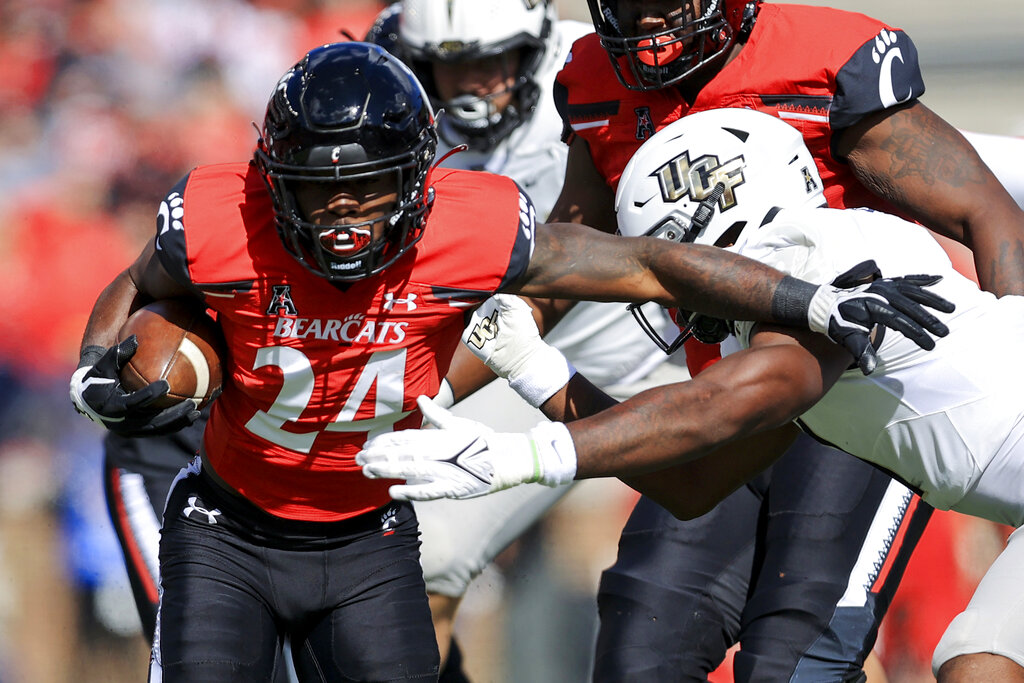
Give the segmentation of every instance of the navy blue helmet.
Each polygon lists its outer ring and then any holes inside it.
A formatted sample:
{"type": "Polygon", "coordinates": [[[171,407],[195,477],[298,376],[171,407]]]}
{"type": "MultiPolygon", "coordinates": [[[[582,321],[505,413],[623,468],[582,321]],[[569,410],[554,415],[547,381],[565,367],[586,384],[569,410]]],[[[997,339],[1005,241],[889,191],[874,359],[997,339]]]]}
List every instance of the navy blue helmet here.
{"type": "Polygon", "coordinates": [[[272,198],[278,231],[288,251],[312,272],[333,281],[354,281],[381,272],[419,241],[430,202],[426,179],[435,155],[437,140],[433,112],[427,95],[411,71],[402,62],[378,45],[356,42],[327,44],[312,50],[280,79],[268,104],[264,124],[254,157],[272,198]],[[295,187],[303,183],[355,183],[389,177],[398,195],[396,207],[381,218],[353,224],[328,226],[313,224],[296,203],[295,187]]]}

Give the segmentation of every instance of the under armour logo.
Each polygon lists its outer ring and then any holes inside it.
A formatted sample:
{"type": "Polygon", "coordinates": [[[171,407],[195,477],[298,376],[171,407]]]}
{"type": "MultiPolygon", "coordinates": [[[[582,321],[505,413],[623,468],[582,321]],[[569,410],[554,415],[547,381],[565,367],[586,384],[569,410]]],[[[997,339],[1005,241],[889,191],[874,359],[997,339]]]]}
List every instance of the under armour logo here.
{"type": "Polygon", "coordinates": [[[383,307],[384,310],[392,310],[396,304],[402,304],[406,305],[408,311],[414,311],[417,307],[415,301],[417,298],[417,294],[411,292],[407,298],[396,298],[393,293],[388,292],[384,294],[385,301],[383,307]]]}
{"type": "Polygon", "coordinates": [[[217,522],[216,517],[222,514],[218,509],[209,510],[197,504],[199,500],[197,496],[191,496],[188,500],[188,506],[182,512],[183,516],[189,519],[197,519],[191,515],[193,512],[206,518],[198,521],[203,521],[214,526],[217,522]]]}
{"type": "Polygon", "coordinates": [[[295,316],[299,314],[290,293],[291,285],[274,285],[270,303],[266,311],[266,315],[283,315],[295,316]]]}

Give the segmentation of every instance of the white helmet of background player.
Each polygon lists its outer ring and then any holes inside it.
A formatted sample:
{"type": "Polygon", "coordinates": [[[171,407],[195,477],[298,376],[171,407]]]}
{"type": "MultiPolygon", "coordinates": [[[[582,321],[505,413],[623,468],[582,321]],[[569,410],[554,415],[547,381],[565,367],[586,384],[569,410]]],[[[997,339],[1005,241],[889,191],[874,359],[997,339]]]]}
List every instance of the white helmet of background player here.
{"type": "MultiPolygon", "coordinates": [[[[798,130],[774,116],[747,109],[730,108],[696,113],[673,122],[646,141],[632,157],[620,179],[615,200],[619,233],[626,236],[652,236],[678,242],[689,242],[722,247],[733,245],[773,218],[779,209],[826,205],[823,185],[813,158],[798,130]]],[[[684,312],[675,317],[685,333],[671,344],[655,339],[663,348],[674,351],[690,333],[705,342],[721,341],[726,332],[712,320],[684,312]]],[[[650,328],[641,317],[637,319],[646,329],[650,328]]]]}
{"type": "Polygon", "coordinates": [[[411,66],[433,100],[435,108],[444,110],[438,121],[439,133],[448,145],[467,144],[474,150],[487,151],[532,115],[541,89],[535,79],[550,44],[556,15],[552,0],[403,0],[399,22],[398,39],[401,56],[411,66]],[[519,52],[519,67],[514,71],[512,88],[481,97],[471,93],[461,93],[444,101],[439,94],[434,81],[432,62],[450,64],[499,56],[505,58],[515,51],[519,52]],[[495,106],[494,98],[511,90],[511,102],[505,107],[495,106]]]}

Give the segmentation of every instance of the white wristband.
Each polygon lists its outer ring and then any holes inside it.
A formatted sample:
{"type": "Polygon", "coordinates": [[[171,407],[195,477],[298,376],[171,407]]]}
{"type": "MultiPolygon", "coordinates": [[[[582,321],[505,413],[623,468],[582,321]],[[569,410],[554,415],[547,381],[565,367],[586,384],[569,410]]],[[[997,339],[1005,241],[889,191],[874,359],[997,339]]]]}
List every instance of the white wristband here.
{"type": "Polygon", "coordinates": [[[820,285],[809,302],[807,314],[808,328],[813,331],[824,334],[828,334],[828,325],[836,298],[837,289],[830,285],[820,285]]]}
{"type": "Polygon", "coordinates": [[[575,368],[558,349],[546,345],[528,358],[529,362],[522,365],[518,372],[511,373],[508,377],[509,386],[533,407],[538,408],[552,396],[565,386],[576,372],[575,368]]]}
{"type": "Polygon", "coordinates": [[[573,482],[577,469],[577,458],[574,443],[567,427],[562,422],[543,422],[534,427],[527,433],[534,451],[535,481],[547,486],[553,487],[573,482]]]}

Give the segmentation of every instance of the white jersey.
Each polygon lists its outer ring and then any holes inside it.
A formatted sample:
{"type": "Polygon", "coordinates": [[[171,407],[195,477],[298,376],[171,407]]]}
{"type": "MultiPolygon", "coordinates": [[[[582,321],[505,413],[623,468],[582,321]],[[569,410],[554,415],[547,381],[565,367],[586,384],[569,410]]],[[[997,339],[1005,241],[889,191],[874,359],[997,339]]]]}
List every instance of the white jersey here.
{"type": "MultiPolygon", "coordinates": [[[[563,184],[569,147],[561,141],[562,121],[556,110],[552,90],[556,75],[563,65],[574,40],[594,30],[590,24],[562,19],[553,28],[551,46],[537,72],[536,81],[542,89],[533,115],[487,153],[468,150],[454,154],[444,161],[442,166],[485,171],[508,176],[515,180],[531,198],[540,218],[546,217],[554,205],[563,184]]],[[[544,339],[563,352],[575,367],[597,385],[626,384],[639,380],[667,358],[649,339],[622,303],[580,302],[544,339]]],[[[660,306],[649,304],[643,309],[651,320],[671,324],[660,306]]],[[[438,150],[438,159],[450,150],[442,141],[438,150]]]]}
{"type": "MultiPolygon", "coordinates": [[[[455,597],[463,595],[470,583],[495,557],[577,484],[552,488],[534,483],[470,500],[440,500],[415,503],[421,534],[421,560],[428,592],[455,597]]],[[[547,218],[560,192],[564,179],[569,147],[561,141],[561,119],[555,108],[552,92],[556,73],[560,70],[574,41],[594,28],[581,22],[561,21],[554,25],[551,45],[535,77],[541,89],[534,114],[486,154],[467,150],[448,157],[443,166],[492,172],[512,177],[531,197],[539,217],[547,218]]],[[[544,338],[563,352],[591,381],[617,395],[638,389],[638,381],[665,382],[664,374],[678,366],[662,364],[668,357],[650,341],[622,303],[579,302],[544,338]]],[[[528,405],[501,379],[453,406],[454,414],[481,421],[500,431],[526,430],[545,417],[528,405]]],[[[659,305],[650,304],[644,309],[649,318],[671,324],[659,305]]],[[[442,141],[437,158],[449,151],[442,141]]]]}
{"type": "MultiPolygon", "coordinates": [[[[569,147],[561,141],[562,121],[556,109],[552,92],[555,79],[576,39],[593,31],[593,27],[582,22],[563,20],[553,25],[548,48],[535,75],[536,84],[541,88],[535,110],[528,120],[498,142],[493,149],[485,153],[470,149],[448,157],[442,166],[485,171],[508,176],[514,179],[530,197],[540,218],[546,217],[555,203],[563,184],[569,147]]],[[[443,141],[439,142],[437,158],[441,157],[451,149],[443,141]]]]}
{"type": "MultiPolygon", "coordinates": [[[[826,283],[863,260],[874,259],[884,277],[925,272],[944,276],[931,290],[956,304],[953,314],[937,314],[950,328],[949,336],[937,340],[934,351],[925,351],[904,337],[888,330],[878,348],[879,364],[873,374],[865,376],[856,368],[847,371],[817,404],[799,418],[803,426],[818,437],[858,457],[879,464],[922,492],[923,499],[939,509],[951,509],[1019,527],[1024,521],[1024,444],[1017,445],[1024,433],[1024,363],[1018,362],[1020,341],[1024,336],[1024,297],[1008,296],[998,299],[957,273],[940,247],[923,228],[887,214],[866,210],[801,209],[780,212],[773,222],[742,237],[733,250],[813,283],[826,283]]],[[[738,323],[737,335],[740,346],[747,346],[753,323],[738,323]]]]}
{"type": "Polygon", "coordinates": [[[961,131],[977,152],[1019,205],[1024,208],[1024,173],[1021,169],[1020,161],[1024,156],[1024,138],[1019,137],[985,134],[965,131],[961,131]]]}

